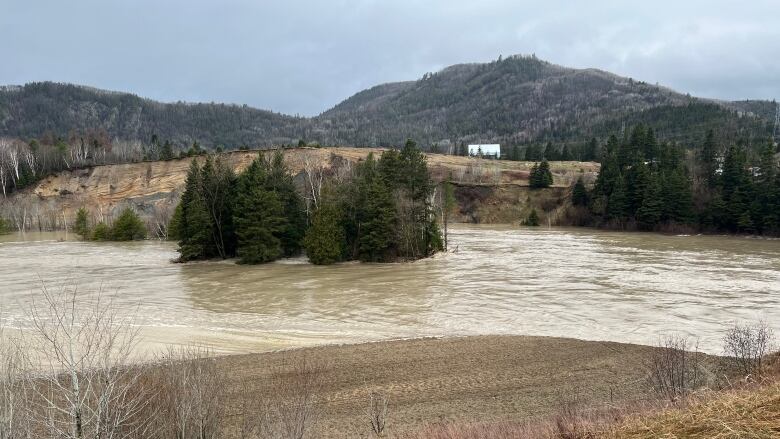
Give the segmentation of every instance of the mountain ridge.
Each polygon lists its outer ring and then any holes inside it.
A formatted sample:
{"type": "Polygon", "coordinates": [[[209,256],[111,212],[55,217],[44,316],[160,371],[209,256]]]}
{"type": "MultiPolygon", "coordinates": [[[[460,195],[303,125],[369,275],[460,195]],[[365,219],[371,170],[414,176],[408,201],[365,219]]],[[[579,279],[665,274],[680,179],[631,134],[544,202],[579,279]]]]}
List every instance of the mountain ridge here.
{"type": "Polygon", "coordinates": [[[162,102],[119,91],[104,90],[85,85],[45,82],[0,87],[0,135],[21,138],[39,137],[48,131],[64,137],[69,131],[104,130],[113,138],[147,141],[154,134],[184,146],[195,141],[210,148],[221,144],[230,149],[243,145],[260,146],[308,141],[355,146],[392,146],[412,137],[425,146],[436,144],[448,146],[470,142],[495,142],[517,144],[536,142],[581,142],[593,137],[603,138],[626,123],[658,124],[661,139],[690,142],[704,130],[714,128],[751,138],[766,135],[775,108],[771,101],[724,101],[692,97],[663,86],[652,85],[596,68],[577,69],[556,65],[533,57],[512,56],[491,62],[456,64],[414,80],[379,84],[354,94],[316,116],[299,117],[239,104],[191,102],[162,102]],[[686,127],[694,127],[693,132],[684,133],[686,127]]]}

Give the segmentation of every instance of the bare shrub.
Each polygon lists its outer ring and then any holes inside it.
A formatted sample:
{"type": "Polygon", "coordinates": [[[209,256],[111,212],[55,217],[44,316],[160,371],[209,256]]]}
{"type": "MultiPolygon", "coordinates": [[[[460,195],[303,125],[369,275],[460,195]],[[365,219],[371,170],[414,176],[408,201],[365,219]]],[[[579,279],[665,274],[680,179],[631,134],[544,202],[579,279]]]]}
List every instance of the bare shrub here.
{"type": "Polygon", "coordinates": [[[565,439],[582,439],[595,437],[592,432],[592,426],[580,412],[581,403],[578,394],[575,392],[571,398],[562,400],[557,414],[554,419],[554,427],[551,436],[556,438],[565,439]]]}
{"type": "MultiPolygon", "coordinates": [[[[304,439],[312,436],[318,418],[320,407],[318,399],[323,383],[322,367],[317,366],[302,356],[288,359],[283,366],[275,368],[269,380],[268,389],[265,393],[260,395],[255,408],[254,425],[251,429],[254,433],[254,437],[274,439],[304,439]]],[[[248,413],[244,416],[253,416],[248,413]]]]}
{"type": "Polygon", "coordinates": [[[702,354],[698,351],[698,342],[692,342],[686,337],[678,335],[667,335],[662,337],[655,349],[650,353],[645,361],[645,366],[648,372],[647,381],[650,388],[658,394],[672,401],[676,400],[693,390],[706,384],[707,374],[702,354]]]}
{"type": "Polygon", "coordinates": [[[370,424],[371,430],[376,436],[380,437],[383,435],[386,425],[388,409],[388,399],[386,395],[378,392],[372,392],[369,396],[369,406],[366,415],[368,418],[370,424]]]}
{"type": "Polygon", "coordinates": [[[765,357],[774,349],[774,334],[772,330],[765,322],[761,321],[754,325],[744,325],[736,324],[726,331],[723,341],[725,355],[730,358],[737,369],[746,376],[758,377],[762,375],[765,357]]]}
{"type": "Polygon", "coordinates": [[[227,400],[225,390],[227,378],[207,349],[192,347],[170,348],[158,360],[152,380],[159,390],[152,405],[153,410],[160,414],[156,428],[162,438],[189,439],[208,439],[221,437],[221,424],[225,415],[225,408],[227,400]]]}

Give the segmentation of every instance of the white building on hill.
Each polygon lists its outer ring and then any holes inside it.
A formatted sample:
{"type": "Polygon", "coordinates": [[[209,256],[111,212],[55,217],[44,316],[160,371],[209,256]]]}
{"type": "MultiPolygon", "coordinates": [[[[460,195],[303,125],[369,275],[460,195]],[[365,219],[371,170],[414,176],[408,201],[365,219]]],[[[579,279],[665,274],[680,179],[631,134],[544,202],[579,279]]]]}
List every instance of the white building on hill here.
{"type": "Polygon", "coordinates": [[[500,148],[500,144],[476,144],[472,145],[468,145],[468,152],[470,156],[476,156],[491,157],[500,158],[501,153],[500,148]]]}

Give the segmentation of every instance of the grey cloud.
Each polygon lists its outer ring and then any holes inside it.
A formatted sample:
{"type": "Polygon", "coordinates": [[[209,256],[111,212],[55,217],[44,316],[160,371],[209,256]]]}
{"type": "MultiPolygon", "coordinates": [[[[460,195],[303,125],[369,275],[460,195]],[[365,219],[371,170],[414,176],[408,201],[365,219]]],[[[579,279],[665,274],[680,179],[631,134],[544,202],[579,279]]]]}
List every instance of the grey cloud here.
{"type": "Polygon", "coordinates": [[[483,0],[379,1],[261,1],[239,0],[213,1],[56,1],[4,0],[0,17],[0,83],[22,83],[37,80],[53,80],[127,91],[163,101],[208,101],[241,103],[291,114],[315,115],[361,89],[387,81],[410,80],[454,63],[488,61],[502,54],[531,53],[555,63],[575,67],[595,67],[702,96],[729,99],[780,97],[780,7],[775,0],[746,2],[665,0],[634,5],[622,1],[578,2],[558,0],[536,1],[483,0]]]}

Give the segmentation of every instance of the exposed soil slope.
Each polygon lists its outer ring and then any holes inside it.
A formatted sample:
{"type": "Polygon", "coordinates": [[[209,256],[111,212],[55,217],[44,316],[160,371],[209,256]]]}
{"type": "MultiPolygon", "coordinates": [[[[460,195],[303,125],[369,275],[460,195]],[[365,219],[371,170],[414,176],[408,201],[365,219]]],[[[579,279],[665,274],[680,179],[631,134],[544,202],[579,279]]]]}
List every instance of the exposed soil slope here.
{"type": "MultiPolygon", "coordinates": [[[[62,228],[64,222],[71,224],[76,210],[83,206],[90,210],[96,220],[110,220],[120,209],[129,204],[135,207],[150,224],[158,217],[165,217],[177,202],[185,182],[191,158],[176,160],[100,166],[63,172],[45,179],[34,187],[17,193],[5,202],[0,213],[12,218],[27,217],[27,228],[62,228]]],[[[461,205],[457,221],[507,223],[524,218],[531,205],[549,213],[553,221],[558,208],[562,205],[571,185],[581,176],[588,182],[592,182],[598,170],[598,163],[556,162],[551,164],[554,180],[553,188],[537,191],[528,191],[528,175],[533,162],[516,162],[431,154],[427,158],[434,181],[450,180],[456,184],[456,197],[461,205]]],[[[364,159],[371,153],[380,154],[382,150],[371,148],[298,148],[285,150],[285,159],[290,170],[303,188],[306,182],[305,168],[320,167],[329,172],[364,159]]],[[[223,157],[238,171],[243,169],[258,155],[257,151],[224,153],[223,157]]]]}
{"type": "MultiPolygon", "coordinates": [[[[368,437],[369,425],[365,414],[371,392],[380,392],[388,397],[388,434],[417,429],[422,425],[442,421],[479,421],[483,422],[532,420],[552,414],[575,395],[581,403],[591,406],[625,403],[648,397],[643,382],[642,358],[654,348],[644,346],[557,338],[516,336],[479,336],[463,338],[406,340],[341,346],[327,346],[283,352],[224,357],[220,360],[230,373],[235,402],[247,395],[260,399],[267,390],[273,373],[289,373],[301,358],[322,369],[322,387],[319,393],[323,408],[314,437],[368,437]]],[[[241,407],[232,407],[233,413],[240,413],[241,407]]]]}

